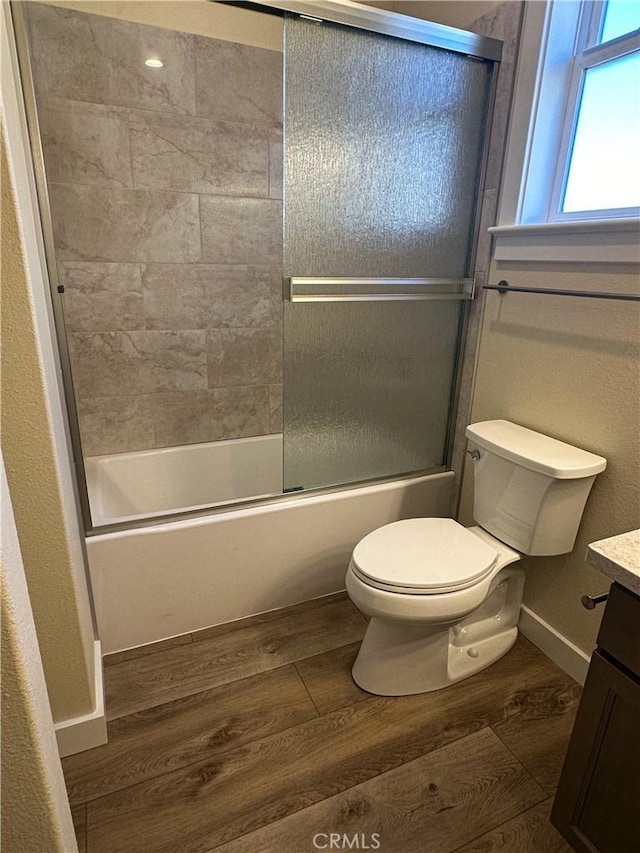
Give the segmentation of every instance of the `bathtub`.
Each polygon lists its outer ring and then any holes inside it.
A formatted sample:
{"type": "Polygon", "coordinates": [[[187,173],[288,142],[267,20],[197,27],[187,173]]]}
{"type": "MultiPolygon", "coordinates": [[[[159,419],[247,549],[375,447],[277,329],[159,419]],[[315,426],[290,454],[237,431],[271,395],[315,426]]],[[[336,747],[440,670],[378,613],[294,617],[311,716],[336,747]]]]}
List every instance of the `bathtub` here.
{"type": "Polygon", "coordinates": [[[283,439],[281,433],[264,436],[90,457],[84,460],[93,525],[97,526],[152,517],[158,515],[231,503],[256,497],[260,498],[282,494],[283,439]]]}
{"type": "MultiPolygon", "coordinates": [[[[358,540],[376,527],[399,519],[424,515],[447,516],[450,512],[454,473],[442,472],[310,495],[298,495],[265,504],[239,507],[112,532],[91,531],[86,544],[98,628],[104,653],[116,652],[342,591],[352,549],[358,540]]],[[[97,518],[104,522],[147,517],[156,512],[178,511],[175,496],[187,507],[211,502],[215,490],[217,502],[247,498],[245,476],[232,465],[227,452],[240,450],[257,461],[250,463],[252,492],[259,472],[265,495],[281,491],[281,435],[261,440],[252,439],[88,459],[87,469],[97,518]],[[216,466],[207,456],[221,447],[226,444],[216,466]],[[250,455],[261,447],[264,457],[276,457],[277,464],[250,455]]]]}

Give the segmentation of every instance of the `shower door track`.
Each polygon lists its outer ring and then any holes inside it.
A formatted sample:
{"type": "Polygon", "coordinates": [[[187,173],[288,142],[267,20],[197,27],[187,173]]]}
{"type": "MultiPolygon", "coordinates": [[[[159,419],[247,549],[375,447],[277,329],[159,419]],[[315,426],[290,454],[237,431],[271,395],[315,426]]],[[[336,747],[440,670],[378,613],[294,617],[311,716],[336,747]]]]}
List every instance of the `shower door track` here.
{"type": "MultiPolygon", "coordinates": [[[[23,5],[28,0],[9,0],[9,12],[13,27],[26,126],[34,171],[33,176],[37,198],[37,216],[41,223],[44,252],[64,390],[70,437],[74,460],[78,505],[86,536],[129,530],[284,502],[299,501],[341,490],[345,490],[442,473],[450,470],[453,450],[452,424],[458,405],[465,334],[468,323],[468,309],[462,312],[458,330],[458,349],[448,421],[448,437],[445,452],[446,464],[425,470],[406,472],[350,483],[340,484],[219,505],[95,527],[92,520],[75,394],[72,379],[68,342],[55,254],[53,225],[36,104],[31,54],[23,5]]],[[[479,194],[484,184],[489,148],[488,143],[495,100],[498,68],[502,51],[502,41],[449,27],[340,0],[320,0],[314,3],[303,0],[237,2],[233,0],[217,0],[226,5],[242,7],[275,14],[293,13],[322,22],[336,23],[448,50],[492,62],[493,66],[485,132],[484,153],[479,185],[479,194]]],[[[465,301],[465,310],[475,297],[475,281],[471,279],[413,279],[423,284],[436,281],[459,287],[458,292],[368,297],[379,299],[456,299],[465,301]]],[[[469,259],[469,270],[474,268],[480,226],[480,205],[476,207],[473,241],[469,259]]],[[[290,286],[301,283],[303,278],[293,277],[290,286]]],[[[366,283],[393,280],[365,279],[366,283]]],[[[304,298],[292,301],[312,301],[304,298]]]]}
{"type": "Polygon", "coordinates": [[[434,475],[446,473],[450,470],[445,464],[433,468],[396,474],[348,483],[341,483],[279,494],[267,497],[251,498],[194,509],[181,509],[172,513],[163,513],[149,517],[116,522],[89,528],[85,533],[88,538],[100,535],[154,527],[167,524],[225,514],[242,510],[248,510],[287,503],[299,502],[340,492],[348,492],[363,488],[401,481],[408,481],[434,475]]]}
{"type": "Polygon", "coordinates": [[[341,24],[351,27],[448,50],[483,59],[501,61],[502,42],[492,38],[397,13],[340,0],[252,0],[246,3],[235,0],[222,0],[222,4],[275,14],[293,13],[320,24],[324,22],[341,24]]]}

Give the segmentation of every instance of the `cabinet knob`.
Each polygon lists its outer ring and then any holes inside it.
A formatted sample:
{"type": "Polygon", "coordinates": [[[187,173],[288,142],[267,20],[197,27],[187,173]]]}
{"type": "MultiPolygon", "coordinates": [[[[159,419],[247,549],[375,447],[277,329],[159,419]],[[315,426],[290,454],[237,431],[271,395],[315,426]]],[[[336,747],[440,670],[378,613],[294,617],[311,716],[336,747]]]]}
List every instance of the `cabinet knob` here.
{"type": "Polygon", "coordinates": [[[584,607],[589,610],[593,610],[596,606],[604,602],[608,599],[608,593],[603,593],[603,594],[592,596],[585,595],[581,597],[581,602],[584,607]]]}

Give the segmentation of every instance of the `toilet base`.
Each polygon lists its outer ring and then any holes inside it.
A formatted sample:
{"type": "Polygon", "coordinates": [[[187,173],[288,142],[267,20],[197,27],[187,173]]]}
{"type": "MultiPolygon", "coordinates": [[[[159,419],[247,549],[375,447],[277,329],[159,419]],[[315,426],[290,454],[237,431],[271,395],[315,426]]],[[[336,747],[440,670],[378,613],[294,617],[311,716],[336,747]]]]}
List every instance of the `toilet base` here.
{"type": "Polygon", "coordinates": [[[511,649],[517,638],[517,625],[525,575],[520,567],[509,567],[501,572],[493,589],[481,605],[462,620],[454,624],[412,623],[389,621],[375,617],[371,619],[352,671],[353,679],[363,690],[377,695],[390,696],[407,695],[438,690],[462,680],[491,665],[511,649]]]}

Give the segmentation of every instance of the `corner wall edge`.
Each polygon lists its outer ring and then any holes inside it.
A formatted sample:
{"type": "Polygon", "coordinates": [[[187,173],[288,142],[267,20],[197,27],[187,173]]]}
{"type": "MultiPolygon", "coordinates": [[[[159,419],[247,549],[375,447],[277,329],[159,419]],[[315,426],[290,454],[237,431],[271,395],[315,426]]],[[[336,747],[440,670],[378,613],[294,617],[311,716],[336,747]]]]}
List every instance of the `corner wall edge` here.
{"type": "Polygon", "coordinates": [[[521,633],[579,684],[584,685],[590,661],[590,656],[580,649],[525,605],[522,605],[518,627],[521,633]]]}
{"type": "Polygon", "coordinates": [[[88,714],[58,722],[54,726],[60,758],[70,755],[107,743],[107,726],[103,679],[103,667],[100,641],[96,640],[94,644],[94,668],[96,705],[95,710],[88,714]]]}

